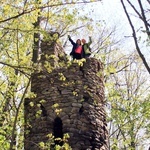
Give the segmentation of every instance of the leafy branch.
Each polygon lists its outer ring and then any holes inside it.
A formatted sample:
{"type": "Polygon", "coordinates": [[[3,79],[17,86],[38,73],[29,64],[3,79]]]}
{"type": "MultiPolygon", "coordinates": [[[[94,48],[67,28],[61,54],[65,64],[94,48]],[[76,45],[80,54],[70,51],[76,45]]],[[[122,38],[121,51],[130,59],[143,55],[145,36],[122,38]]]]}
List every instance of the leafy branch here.
{"type": "Polygon", "coordinates": [[[28,14],[36,10],[42,10],[46,8],[52,7],[56,7],[66,5],[70,5],[81,4],[92,3],[99,2],[99,0],[95,1],[92,1],[88,2],[90,1],[86,2],[88,1],[84,2],[86,1],[82,2],[76,2],[78,3],[70,2],[72,3],[68,2],[64,3],[52,4],[51,5],[47,4],[46,6],[37,7],[33,7],[29,9],[24,10],[20,13],[16,15],[5,19],[0,21],[0,23],[3,23],[11,20],[16,19],[22,16],[23,15],[28,14]]]}

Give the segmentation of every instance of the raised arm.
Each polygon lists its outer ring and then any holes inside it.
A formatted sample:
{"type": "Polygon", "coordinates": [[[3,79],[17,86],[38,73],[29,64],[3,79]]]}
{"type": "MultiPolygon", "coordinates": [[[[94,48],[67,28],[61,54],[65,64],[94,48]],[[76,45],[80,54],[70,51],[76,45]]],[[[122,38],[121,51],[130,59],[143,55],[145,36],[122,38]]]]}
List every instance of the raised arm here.
{"type": "Polygon", "coordinates": [[[89,42],[87,43],[89,47],[91,45],[92,41],[91,37],[89,35],[89,42]]]}
{"type": "Polygon", "coordinates": [[[69,40],[73,46],[74,45],[76,44],[71,38],[69,34],[68,36],[69,40]]]}

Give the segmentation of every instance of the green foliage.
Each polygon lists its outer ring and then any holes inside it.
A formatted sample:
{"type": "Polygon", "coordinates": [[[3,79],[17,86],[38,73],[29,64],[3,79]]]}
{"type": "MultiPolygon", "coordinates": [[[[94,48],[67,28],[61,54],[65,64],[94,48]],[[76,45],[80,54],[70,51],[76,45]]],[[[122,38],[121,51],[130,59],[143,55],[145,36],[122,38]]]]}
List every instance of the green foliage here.
{"type": "Polygon", "coordinates": [[[68,144],[69,135],[67,134],[68,133],[64,134],[62,139],[60,138],[55,138],[52,134],[48,134],[47,136],[49,139],[46,143],[42,142],[39,143],[39,145],[40,149],[45,150],[49,150],[53,149],[58,150],[72,150],[72,149],[68,144]],[[55,144],[55,141],[62,141],[63,143],[63,145],[62,146],[58,145],[55,144]]]}
{"type": "Polygon", "coordinates": [[[76,91],[74,91],[72,92],[74,96],[78,96],[78,92],[76,91]]]}
{"type": "Polygon", "coordinates": [[[59,108],[59,104],[57,103],[55,103],[52,107],[57,115],[58,115],[63,111],[61,110],[63,109],[59,108]]]}
{"type": "Polygon", "coordinates": [[[44,64],[44,66],[49,73],[51,73],[52,72],[54,68],[53,67],[49,62],[50,61],[45,61],[44,64]]]}
{"type": "MultiPolygon", "coordinates": [[[[135,63],[130,63],[132,64],[127,65],[126,70],[119,73],[113,73],[112,77],[105,85],[108,93],[107,98],[109,106],[110,104],[108,116],[108,121],[110,124],[110,141],[112,149],[116,150],[125,148],[131,150],[135,150],[137,146],[141,144],[142,146],[141,140],[144,144],[145,139],[150,138],[146,132],[144,131],[150,124],[149,119],[150,115],[148,110],[150,109],[150,102],[148,102],[149,96],[150,95],[145,92],[150,88],[146,88],[148,87],[147,80],[144,79],[141,75],[140,69],[136,70],[136,64],[139,67],[140,64],[137,59],[135,63]],[[142,138],[139,137],[140,133],[142,136],[142,138]]],[[[120,65],[122,65],[121,62],[120,65]]]]}
{"type": "Polygon", "coordinates": [[[61,81],[65,81],[66,79],[66,77],[62,74],[64,73],[58,73],[59,79],[61,81]]]}
{"type": "Polygon", "coordinates": [[[81,60],[76,60],[75,58],[74,62],[78,64],[79,66],[83,66],[84,62],[86,62],[86,59],[82,58],[81,60]]]}

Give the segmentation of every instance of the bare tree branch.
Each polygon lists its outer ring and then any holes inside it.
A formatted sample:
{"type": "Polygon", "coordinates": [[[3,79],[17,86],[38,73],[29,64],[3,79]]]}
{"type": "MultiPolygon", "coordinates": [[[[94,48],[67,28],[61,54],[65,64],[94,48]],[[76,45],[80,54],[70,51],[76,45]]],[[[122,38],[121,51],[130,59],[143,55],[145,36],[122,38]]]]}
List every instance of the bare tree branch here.
{"type": "Polygon", "coordinates": [[[150,40],[150,36],[149,25],[146,18],[143,7],[141,1],[142,0],[138,0],[141,11],[142,17],[144,19],[142,19],[146,29],[146,32],[150,40]]]}
{"type": "Polygon", "coordinates": [[[133,4],[128,0],[127,1],[136,13],[143,22],[145,26],[146,30],[146,32],[149,38],[150,38],[150,33],[149,29],[150,25],[148,22],[146,18],[142,4],[140,0],[138,0],[141,11],[141,14],[140,14],[133,4]]]}
{"type": "Polygon", "coordinates": [[[136,49],[139,55],[142,60],[144,65],[149,73],[150,75],[150,67],[148,65],[148,63],[147,63],[145,58],[141,52],[140,48],[139,47],[137,39],[135,30],[129,15],[126,8],[124,3],[123,0],[121,0],[122,5],[128,20],[131,27],[133,34],[132,32],[133,36],[133,37],[136,49]]]}
{"type": "Polygon", "coordinates": [[[142,21],[143,19],[141,15],[137,10],[133,4],[128,0],[127,1],[136,13],[139,17],[142,21]]]}
{"type": "Polygon", "coordinates": [[[147,1],[150,5],[150,0],[148,0],[147,1]]]}

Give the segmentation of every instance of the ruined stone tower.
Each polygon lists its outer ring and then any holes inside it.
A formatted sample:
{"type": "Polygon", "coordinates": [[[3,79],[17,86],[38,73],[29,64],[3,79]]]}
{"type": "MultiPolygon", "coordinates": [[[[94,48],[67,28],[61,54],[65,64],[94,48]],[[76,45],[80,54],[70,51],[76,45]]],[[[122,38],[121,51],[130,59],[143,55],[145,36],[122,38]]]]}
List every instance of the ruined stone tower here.
{"type": "MultiPolygon", "coordinates": [[[[56,43],[42,42],[41,49],[43,54],[40,61],[41,63],[41,70],[37,71],[32,74],[31,91],[35,93],[37,97],[25,99],[24,108],[25,106],[25,150],[42,150],[40,143],[48,144],[52,143],[47,135],[53,134],[55,138],[61,138],[62,140],[64,134],[68,134],[70,137],[67,142],[73,150],[108,150],[107,143],[106,115],[104,105],[104,96],[103,73],[103,68],[101,62],[100,62],[94,58],[88,58],[83,62],[69,61],[66,56],[62,48],[56,43]]],[[[58,140],[54,142],[53,147],[57,144],[59,145],[63,145],[64,141],[58,140]]],[[[53,149],[51,145],[46,149],[53,149]]]]}

